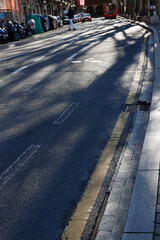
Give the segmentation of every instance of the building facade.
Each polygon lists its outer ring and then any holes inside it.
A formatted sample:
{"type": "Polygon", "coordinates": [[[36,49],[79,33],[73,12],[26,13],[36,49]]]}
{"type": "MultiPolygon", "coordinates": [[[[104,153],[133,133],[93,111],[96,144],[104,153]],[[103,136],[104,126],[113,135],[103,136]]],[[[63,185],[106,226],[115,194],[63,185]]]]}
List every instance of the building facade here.
{"type": "Polygon", "coordinates": [[[88,12],[94,17],[95,16],[101,17],[99,16],[104,16],[104,12],[103,5],[106,3],[110,3],[112,2],[117,3],[116,0],[85,0],[85,3],[87,11],[88,12]]]}
{"type": "Polygon", "coordinates": [[[21,7],[20,0],[1,0],[0,9],[0,18],[3,19],[1,18],[6,18],[10,20],[15,19],[20,20],[21,11],[21,7]]]}
{"type": "Polygon", "coordinates": [[[78,12],[83,8],[85,4],[85,0],[1,0],[0,3],[0,19],[4,18],[6,21],[6,19],[13,20],[17,20],[20,22],[25,21],[25,17],[28,15],[33,14],[48,15],[59,16],[63,17],[64,15],[64,11],[68,10],[69,6],[73,6],[71,7],[74,8],[75,12],[78,12]]]}

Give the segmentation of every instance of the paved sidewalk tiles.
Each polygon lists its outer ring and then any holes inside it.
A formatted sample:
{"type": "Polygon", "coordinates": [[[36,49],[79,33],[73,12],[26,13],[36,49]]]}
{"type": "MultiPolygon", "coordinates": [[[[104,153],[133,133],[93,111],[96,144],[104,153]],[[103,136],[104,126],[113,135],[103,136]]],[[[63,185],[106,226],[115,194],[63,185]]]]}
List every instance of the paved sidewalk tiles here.
{"type": "Polygon", "coordinates": [[[140,156],[139,151],[142,147],[142,138],[144,138],[144,129],[142,128],[142,124],[147,115],[147,113],[142,112],[138,112],[132,133],[129,140],[120,163],[118,171],[116,175],[108,201],[101,223],[99,227],[98,232],[96,240],[106,239],[104,240],[121,240],[125,226],[126,221],[131,198],[134,185],[134,180],[136,176],[140,156]],[[136,150],[136,149],[138,146],[138,154],[136,150]]]}

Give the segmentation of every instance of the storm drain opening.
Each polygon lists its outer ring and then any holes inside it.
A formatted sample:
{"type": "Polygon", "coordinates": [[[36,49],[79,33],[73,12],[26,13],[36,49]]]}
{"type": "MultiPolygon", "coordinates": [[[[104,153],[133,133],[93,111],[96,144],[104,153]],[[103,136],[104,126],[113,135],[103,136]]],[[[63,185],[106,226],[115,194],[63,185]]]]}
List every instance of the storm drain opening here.
{"type": "Polygon", "coordinates": [[[125,110],[125,112],[131,112],[144,111],[148,111],[149,113],[151,104],[143,103],[141,103],[139,104],[126,105],[125,110]]]}

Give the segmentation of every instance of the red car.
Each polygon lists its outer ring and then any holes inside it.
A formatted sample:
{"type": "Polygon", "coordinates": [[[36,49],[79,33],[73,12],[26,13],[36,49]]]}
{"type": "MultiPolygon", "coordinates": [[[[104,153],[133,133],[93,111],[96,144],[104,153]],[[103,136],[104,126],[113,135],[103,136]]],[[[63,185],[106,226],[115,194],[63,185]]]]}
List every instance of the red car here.
{"type": "Polygon", "coordinates": [[[92,21],[91,15],[88,13],[84,14],[82,14],[82,18],[81,19],[82,23],[86,21],[92,21]]]}

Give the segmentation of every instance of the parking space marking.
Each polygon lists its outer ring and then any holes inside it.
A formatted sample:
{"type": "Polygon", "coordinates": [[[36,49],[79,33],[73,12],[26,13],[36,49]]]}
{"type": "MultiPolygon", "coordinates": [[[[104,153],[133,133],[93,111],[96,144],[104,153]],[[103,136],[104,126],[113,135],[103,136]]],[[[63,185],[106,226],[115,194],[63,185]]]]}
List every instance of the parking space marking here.
{"type": "Polygon", "coordinates": [[[78,53],[76,53],[67,58],[69,60],[73,59],[74,57],[78,55],[78,53]]]}
{"type": "Polygon", "coordinates": [[[43,80],[39,80],[37,81],[28,87],[29,88],[24,89],[25,92],[29,90],[33,87],[35,86],[43,80]]]}
{"type": "Polygon", "coordinates": [[[51,54],[55,53],[60,50],[58,49],[56,49],[52,51],[49,53],[51,54]]]}
{"type": "Polygon", "coordinates": [[[58,118],[52,123],[55,124],[63,124],[63,123],[71,114],[74,110],[78,107],[79,103],[72,103],[58,118]]]}
{"type": "Polygon", "coordinates": [[[24,66],[11,73],[12,74],[16,74],[27,68],[29,66],[24,66]]]}
{"type": "Polygon", "coordinates": [[[61,64],[57,66],[53,71],[55,72],[59,70],[59,69],[63,67],[63,64],[61,64]]]}
{"type": "Polygon", "coordinates": [[[32,145],[24,151],[16,160],[16,161],[11,164],[0,176],[0,188],[6,184],[15,174],[19,171],[30,158],[37,152],[41,145],[32,145]]]}
{"type": "Polygon", "coordinates": [[[75,64],[80,63],[82,63],[82,61],[71,61],[71,63],[75,64]]]}
{"type": "Polygon", "coordinates": [[[40,57],[37,59],[33,61],[36,62],[37,62],[45,58],[46,56],[45,55],[40,57]]]}

